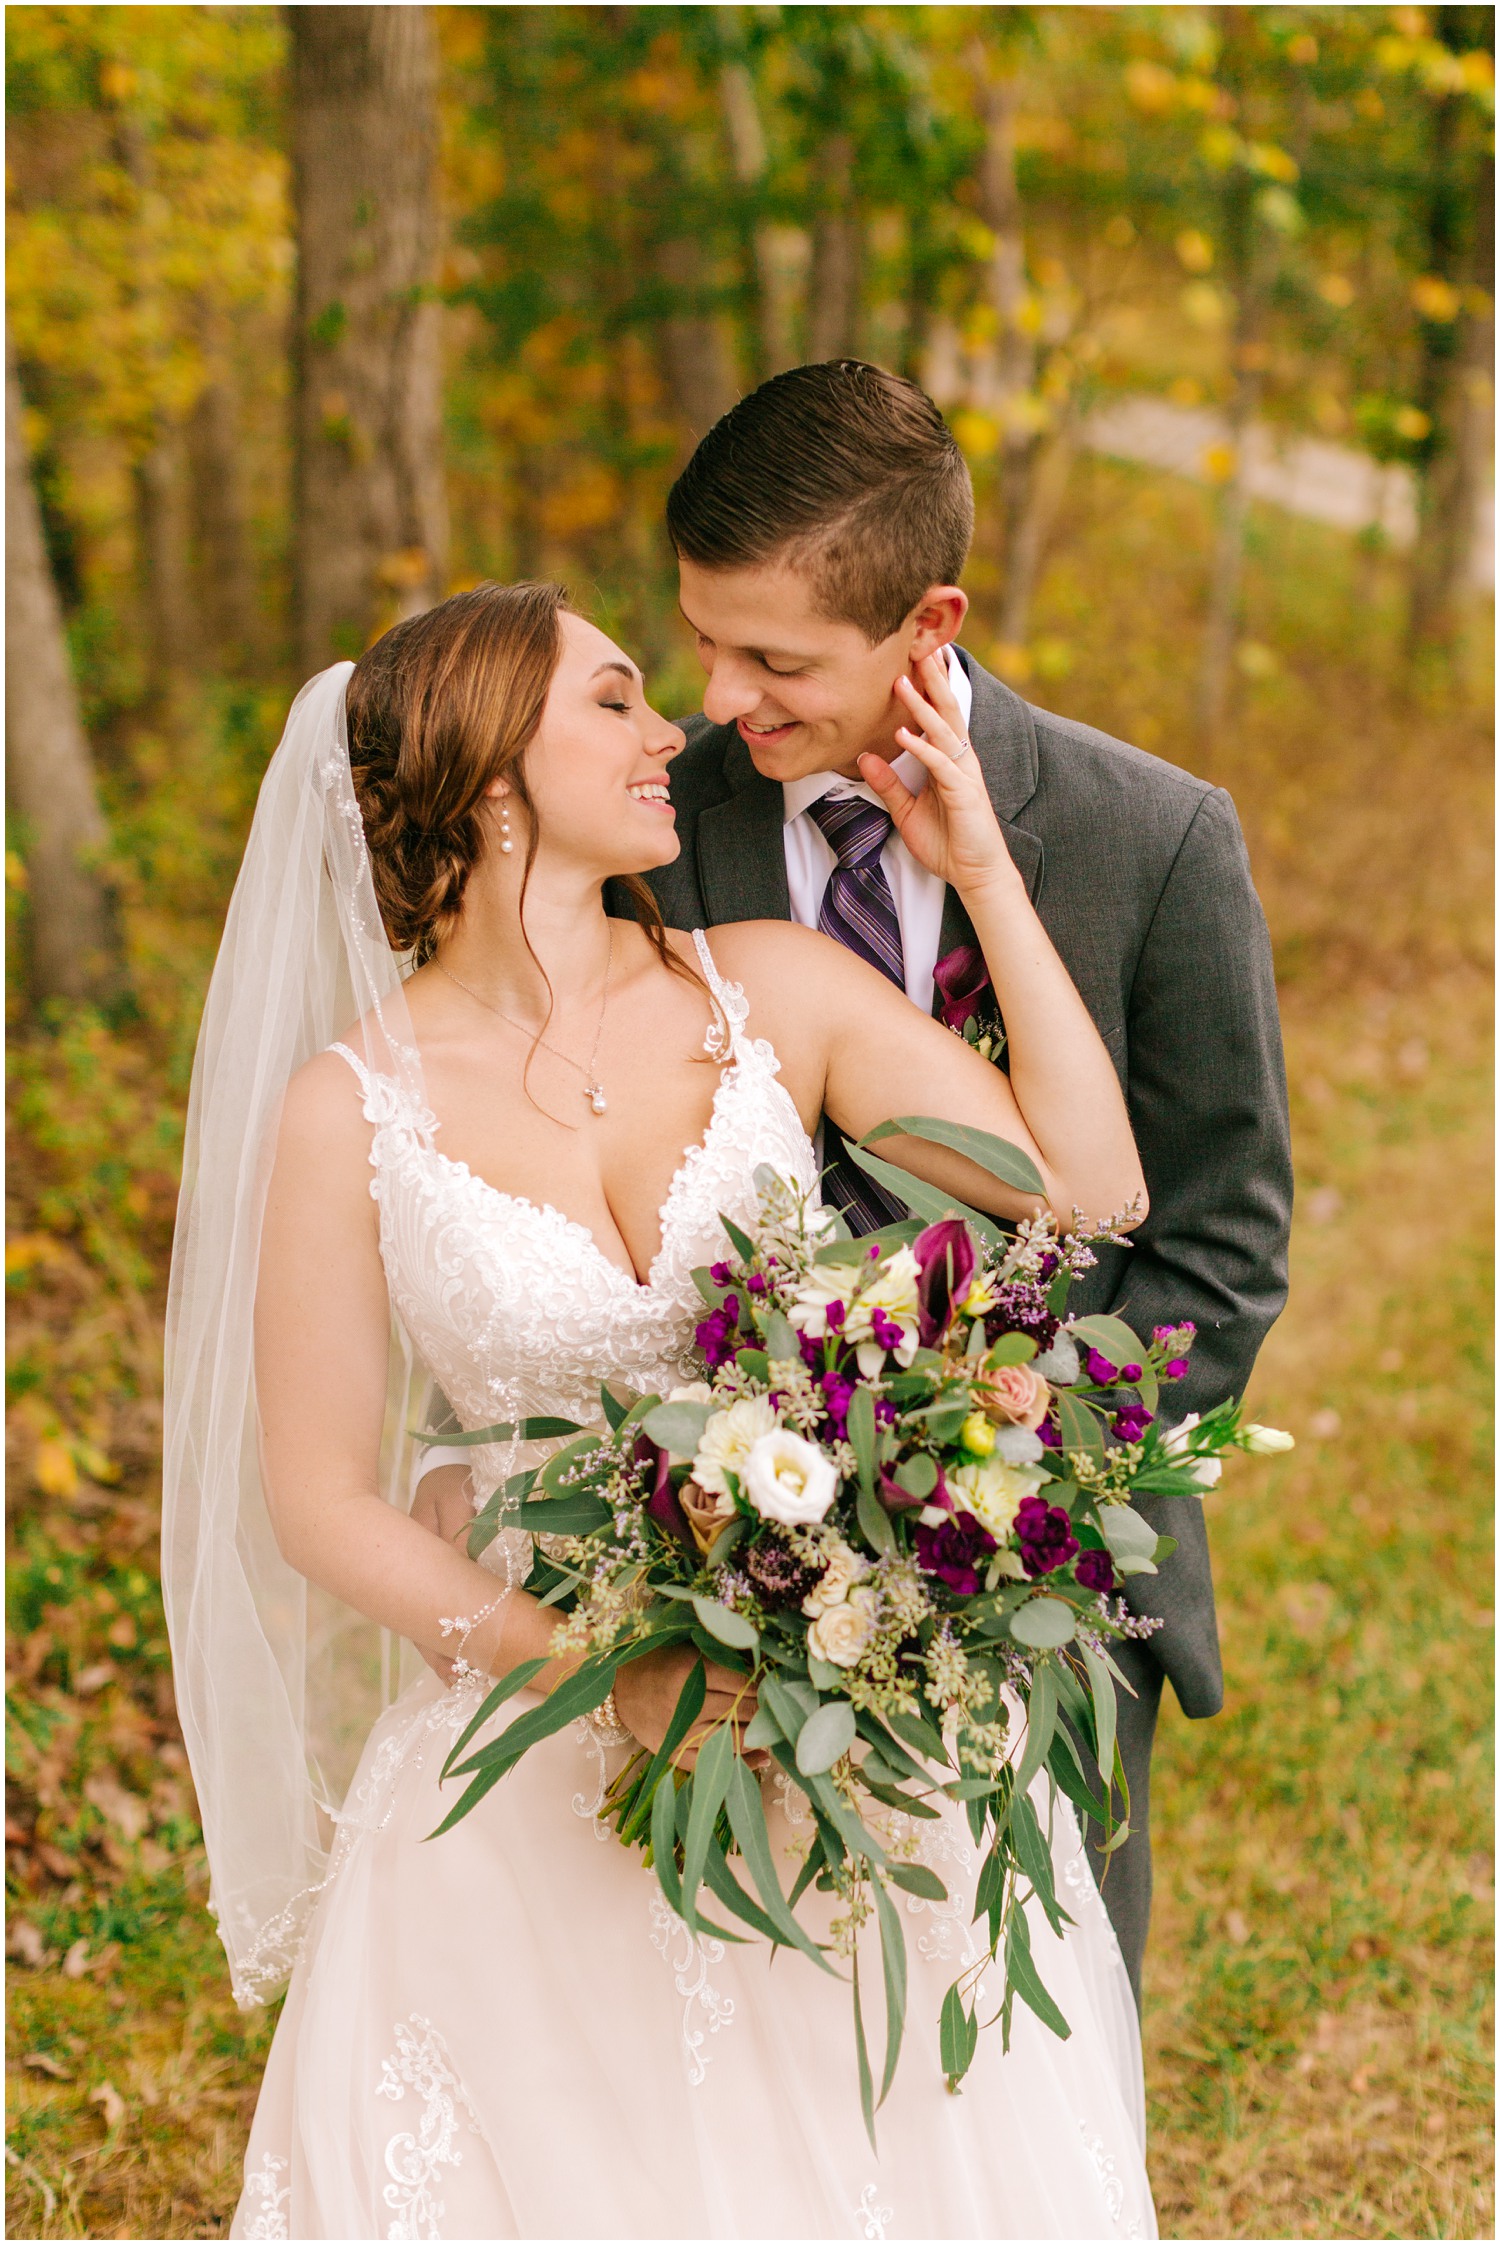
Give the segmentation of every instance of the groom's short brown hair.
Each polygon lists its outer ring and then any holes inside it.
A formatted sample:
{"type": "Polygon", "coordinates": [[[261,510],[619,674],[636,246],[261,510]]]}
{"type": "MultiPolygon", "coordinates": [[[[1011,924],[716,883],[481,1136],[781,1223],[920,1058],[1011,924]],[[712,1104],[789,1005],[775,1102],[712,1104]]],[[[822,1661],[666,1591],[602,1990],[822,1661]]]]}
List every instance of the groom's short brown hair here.
{"type": "Polygon", "coordinates": [[[705,434],[668,496],[666,523],[676,554],[706,569],[732,570],[777,560],[805,573],[824,614],[854,623],[875,646],[896,631],[930,586],[957,582],[966,560],[974,526],[973,491],[963,454],[935,403],[917,385],[862,361],[842,360],[807,365],[776,375],[740,401],[705,434]]]}

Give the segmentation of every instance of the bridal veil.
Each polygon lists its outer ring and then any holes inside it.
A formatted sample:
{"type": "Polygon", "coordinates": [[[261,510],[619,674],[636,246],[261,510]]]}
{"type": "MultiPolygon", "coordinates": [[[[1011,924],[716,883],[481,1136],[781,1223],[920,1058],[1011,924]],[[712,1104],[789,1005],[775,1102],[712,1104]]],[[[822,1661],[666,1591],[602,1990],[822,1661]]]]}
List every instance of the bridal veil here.
{"type": "MultiPolygon", "coordinates": [[[[180,1717],[200,1805],[215,1909],[240,2004],[264,2002],[286,1980],[327,1865],[337,1809],[373,1720],[399,1689],[398,1648],[380,1629],[303,1579],[279,1554],[261,1484],[253,1348],[253,1316],[261,1225],[284,1092],[295,1071],[340,1035],[424,1105],[398,956],[390,949],[378,911],[349,760],[345,720],[346,661],[314,677],[300,691],[264,780],[206,1001],[193,1070],[166,1328],[162,1578],[180,1717]]],[[[381,1489],[391,1502],[406,1502],[416,1381],[409,1346],[394,1321],[381,1489]]]]}

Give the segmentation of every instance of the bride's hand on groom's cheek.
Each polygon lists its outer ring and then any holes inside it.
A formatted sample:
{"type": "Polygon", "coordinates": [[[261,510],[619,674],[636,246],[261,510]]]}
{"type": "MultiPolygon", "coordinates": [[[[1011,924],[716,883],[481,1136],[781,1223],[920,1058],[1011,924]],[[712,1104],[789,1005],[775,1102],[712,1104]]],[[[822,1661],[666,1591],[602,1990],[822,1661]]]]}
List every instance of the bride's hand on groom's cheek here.
{"type": "MultiPolygon", "coordinates": [[[[621,1722],[642,1745],[654,1752],[666,1734],[687,1676],[700,1657],[691,1647],[675,1646],[641,1656],[620,1669],[613,1691],[621,1722]]],[[[711,1729],[732,1715],[741,1732],[757,1712],[757,1697],[740,1676],[711,1662],[705,1664],[706,1692],[703,1713],[690,1736],[690,1743],[676,1757],[676,1765],[685,1770],[693,1768],[698,1749],[711,1729]]],[[[745,1756],[750,1766],[758,1770],[770,1766],[770,1757],[762,1750],[745,1756]]]]}
{"type": "Polygon", "coordinates": [[[968,898],[999,884],[1017,882],[1018,877],[948,678],[945,657],[940,653],[913,665],[913,677],[897,679],[894,696],[908,715],[896,734],[900,747],[924,765],[929,782],[914,794],[884,759],[868,753],[859,759],[861,775],[883,803],[907,847],[920,864],[968,898]]]}

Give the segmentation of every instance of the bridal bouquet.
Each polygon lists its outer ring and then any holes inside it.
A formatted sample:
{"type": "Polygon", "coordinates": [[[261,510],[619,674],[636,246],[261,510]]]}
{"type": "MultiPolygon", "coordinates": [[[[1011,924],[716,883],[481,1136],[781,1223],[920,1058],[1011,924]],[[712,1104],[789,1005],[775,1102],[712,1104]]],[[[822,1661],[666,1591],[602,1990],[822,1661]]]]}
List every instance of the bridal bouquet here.
{"type": "MultiPolygon", "coordinates": [[[[705,1377],[664,1397],[601,1395],[606,1432],[538,1419],[469,1440],[568,1438],[548,1463],[498,1490],[474,1522],[471,1552],[513,1524],[544,1538],[530,1587],[568,1613],[555,1647],[583,1657],[573,1676],[486,1744],[473,1742],[500,1706],[545,1664],[521,1663],[487,1695],[444,1770],[469,1782],[440,1830],[459,1820],[537,1741],[601,1706],[622,1666],[653,1648],[687,1644],[743,1678],[743,1706],[704,1732],[704,1665],[693,1664],[660,1749],[635,1753],[610,1789],[606,1806],[623,1843],[642,1848],[672,1909],[690,1930],[738,1940],[709,1909],[829,1970],[848,1964],[866,2125],[891,2085],[901,2045],[906,1979],[903,1927],[892,1889],[941,1901],[947,1889],[919,1856],[921,1828],[941,1798],[962,1803],[982,1859],[975,1907],[989,1950],[948,1989],[940,2024],[943,2069],[955,2090],[974,2056],[983,1967],[1004,1957],[1003,2036],[1017,1995],[1061,2037],[1070,2031],[1032,1961],[1024,1902],[1033,1896],[1055,1931],[1064,1926],[1045,1825],[1029,1794],[1041,1772],[1119,1845],[1112,1799],[1128,1800],[1116,1739],[1114,1641],[1150,1632],[1119,1596],[1122,1577],[1155,1570],[1172,1548],[1131,1505],[1133,1495],[1196,1494],[1217,1478],[1222,1453],[1290,1446],[1276,1431],[1245,1426],[1233,1402],[1166,1431],[1160,1399],[1185,1372],[1193,1327],[1159,1328],[1147,1347],[1115,1317],[1067,1317],[1068,1288],[1093,1252],[1043,1218],[1008,1233],[864,1151],[864,1163],[922,1213],[860,1240],[765,1170],[753,1233],[725,1220],[726,1258],[695,1274],[706,1312],[697,1333],[705,1377]],[[749,1755],[767,1756],[808,1797],[814,1838],[784,1891],[749,1755]],[[881,1940],[886,2030],[879,2098],[864,2028],[856,1932],[873,1913],[881,1940]],[[796,1909],[811,1884],[842,1905],[827,1942],[814,1941],[796,1909]]],[[[882,1127],[953,1145],[1023,1190],[1041,1186],[1019,1151],[981,1133],[911,1117],[882,1127]]]]}

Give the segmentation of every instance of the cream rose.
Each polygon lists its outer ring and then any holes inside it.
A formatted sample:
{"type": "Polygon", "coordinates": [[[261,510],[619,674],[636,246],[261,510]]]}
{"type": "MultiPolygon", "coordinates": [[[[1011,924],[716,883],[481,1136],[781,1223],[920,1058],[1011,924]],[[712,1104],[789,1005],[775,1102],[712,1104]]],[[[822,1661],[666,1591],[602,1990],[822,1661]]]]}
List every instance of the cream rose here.
{"type": "Polygon", "coordinates": [[[780,1427],[761,1436],[750,1451],[742,1471],[742,1485],[753,1506],[763,1517],[787,1526],[804,1526],[819,1523],[831,1508],[838,1488],[834,1463],[810,1441],[780,1427]]]}
{"type": "Polygon", "coordinates": [[[701,1380],[672,1388],[666,1399],[669,1403],[687,1402],[702,1403],[711,1403],[713,1399],[713,1391],[708,1382],[701,1380]]]}
{"type": "Polygon", "coordinates": [[[679,1500],[699,1551],[707,1556],[723,1530],[736,1515],[734,1500],[727,1492],[706,1492],[690,1477],[679,1490],[679,1500]]]}
{"type": "Polygon", "coordinates": [[[866,1562],[841,1539],[832,1546],[825,1574],[802,1601],[802,1611],[805,1616],[815,1619],[845,1600],[852,1588],[868,1570],[866,1562]]]}
{"type": "Polygon", "coordinates": [[[767,1398],[743,1398],[708,1419],[693,1462],[692,1476],[702,1490],[714,1495],[729,1495],[728,1474],[743,1479],[746,1461],[754,1445],[778,1426],[776,1415],[767,1398]]]}
{"type": "Polygon", "coordinates": [[[987,1415],[998,1423],[1016,1424],[1035,1431],[1043,1423],[1050,1403],[1050,1391],[1046,1381],[1031,1364],[1005,1366],[984,1374],[975,1383],[976,1398],[987,1415]]]}
{"type": "Polygon", "coordinates": [[[1036,1492],[1042,1478],[1037,1472],[1012,1465],[993,1455],[977,1463],[949,1470],[946,1477],[946,1486],[954,1503],[973,1515],[1000,1542],[1008,1536],[1023,1498],[1036,1492]]]}
{"type": "Polygon", "coordinates": [[[855,1588],[842,1600],[813,1621],[807,1633],[808,1648],[815,1656],[842,1668],[852,1668],[858,1661],[875,1633],[878,1611],[878,1594],[871,1588],[855,1588]]]}

